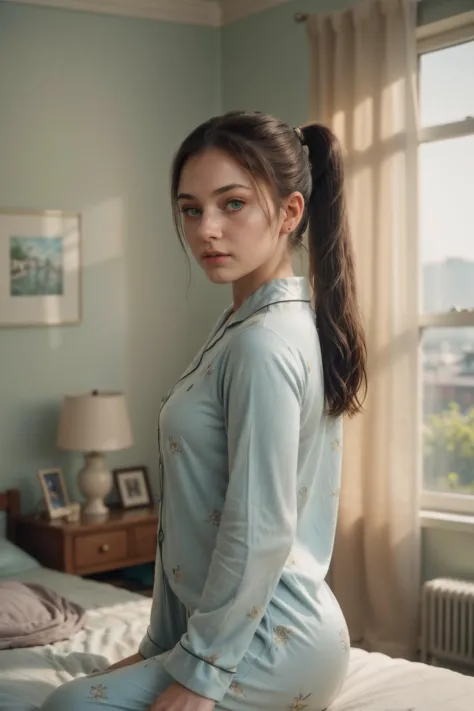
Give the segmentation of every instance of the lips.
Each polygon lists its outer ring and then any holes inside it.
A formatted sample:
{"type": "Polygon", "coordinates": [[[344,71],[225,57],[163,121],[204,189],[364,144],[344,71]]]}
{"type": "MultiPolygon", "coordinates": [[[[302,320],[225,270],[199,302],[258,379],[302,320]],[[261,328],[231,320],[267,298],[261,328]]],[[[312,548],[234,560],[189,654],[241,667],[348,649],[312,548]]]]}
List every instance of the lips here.
{"type": "Polygon", "coordinates": [[[223,257],[227,257],[230,255],[221,252],[215,251],[207,251],[209,252],[205,252],[202,256],[203,259],[214,259],[223,257]]]}
{"type": "Polygon", "coordinates": [[[202,263],[208,268],[225,266],[227,264],[230,255],[221,252],[213,251],[207,251],[202,256],[202,263]]]}

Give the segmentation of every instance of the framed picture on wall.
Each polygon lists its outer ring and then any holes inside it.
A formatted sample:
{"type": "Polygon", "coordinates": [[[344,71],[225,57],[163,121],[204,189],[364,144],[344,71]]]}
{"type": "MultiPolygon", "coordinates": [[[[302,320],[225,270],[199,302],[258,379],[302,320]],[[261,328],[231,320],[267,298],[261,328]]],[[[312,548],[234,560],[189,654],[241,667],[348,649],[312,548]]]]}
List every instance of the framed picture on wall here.
{"type": "Polygon", "coordinates": [[[152,506],[152,494],[150,486],[146,467],[141,466],[117,469],[113,472],[121,506],[125,509],[152,506]]]}
{"type": "Polygon", "coordinates": [[[37,471],[44,499],[49,516],[51,519],[68,516],[70,512],[69,509],[69,499],[61,469],[46,469],[37,471]]]}
{"type": "Polygon", "coordinates": [[[79,213],[50,210],[44,211],[12,211],[0,210],[0,326],[46,326],[81,323],[81,221],[79,213]]]}

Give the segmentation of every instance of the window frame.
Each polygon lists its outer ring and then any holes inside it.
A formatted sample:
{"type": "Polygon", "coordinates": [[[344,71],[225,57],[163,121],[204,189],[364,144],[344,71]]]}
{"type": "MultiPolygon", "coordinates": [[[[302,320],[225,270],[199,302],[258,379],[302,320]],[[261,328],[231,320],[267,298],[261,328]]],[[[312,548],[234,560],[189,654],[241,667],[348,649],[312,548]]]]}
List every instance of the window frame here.
{"type": "MultiPolygon", "coordinates": [[[[417,52],[420,68],[420,59],[423,54],[443,49],[474,40],[474,10],[447,19],[417,28],[417,52]]],[[[474,495],[432,492],[423,488],[422,444],[420,450],[421,509],[436,511],[443,513],[474,514],[474,495]]],[[[419,315],[419,330],[420,352],[423,333],[429,328],[447,328],[474,327],[474,308],[463,310],[452,310],[448,312],[423,314],[419,315]]],[[[474,116],[451,123],[419,128],[418,145],[425,143],[446,140],[470,135],[474,135],[474,116]]],[[[419,413],[421,417],[422,385],[420,381],[419,393],[420,397],[419,413]]],[[[420,426],[420,444],[423,431],[420,426]]],[[[421,379],[421,357],[419,372],[421,379]]]]}

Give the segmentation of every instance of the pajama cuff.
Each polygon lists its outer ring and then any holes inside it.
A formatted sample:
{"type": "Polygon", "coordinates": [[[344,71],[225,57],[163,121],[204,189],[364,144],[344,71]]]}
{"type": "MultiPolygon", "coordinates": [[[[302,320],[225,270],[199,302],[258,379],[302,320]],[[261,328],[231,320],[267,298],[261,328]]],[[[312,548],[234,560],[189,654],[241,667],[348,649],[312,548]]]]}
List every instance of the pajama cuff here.
{"type": "Polygon", "coordinates": [[[146,659],[159,655],[166,651],[166,650],[156,644],[151,638],[147,629],[147,631],[141,642],[139,646],[139,653],[146,659]]]}
{"type": "Polygon", "coordinates": [[[229,690],[235,672],[219,668],[188,652],[179,642],[167,656],[163,663],[164,669],[181,685],[197,694],[217,702],[221,701],[229,690]]]}

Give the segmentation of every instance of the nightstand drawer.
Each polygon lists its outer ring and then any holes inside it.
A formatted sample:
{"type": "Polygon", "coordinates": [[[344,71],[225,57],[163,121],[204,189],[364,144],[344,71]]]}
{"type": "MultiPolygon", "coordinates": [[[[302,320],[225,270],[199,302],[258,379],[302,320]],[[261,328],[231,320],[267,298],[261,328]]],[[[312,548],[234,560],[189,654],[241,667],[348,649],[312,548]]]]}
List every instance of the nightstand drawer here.
{"type": "Polygon", "coordinates": [[[92,535],[76,536],[74,540],[74,560],[76,568],[85,568],[99,565],[103,563],[119,562],[127,557],[127,533],[124,529],[120,531],[112,531],[100,533],[92,535]]]}
{"type": "Polygon", "coordinates": [[[156,555],[157,541],[157,523],[145,524],[134,527],[131,532],[133,543],[133,548],[136,555],[142,557],[148,556],[152,558],[156,555]]]}
{"type": "Polygon", "coordinates": [[[64,519],[50,520],[43,516],[30,516],[18,517],[15,525],[18,544],[27,552],[37,558],[42,565],[71,574],[90,575],[151,562],[155,560],[157,544],[158,511],[154,507],[125,510],[119,508],[110,507],[108,516],[103,520],[96,520],[84,516],[77,522],[69,522],[64,519]]]}

